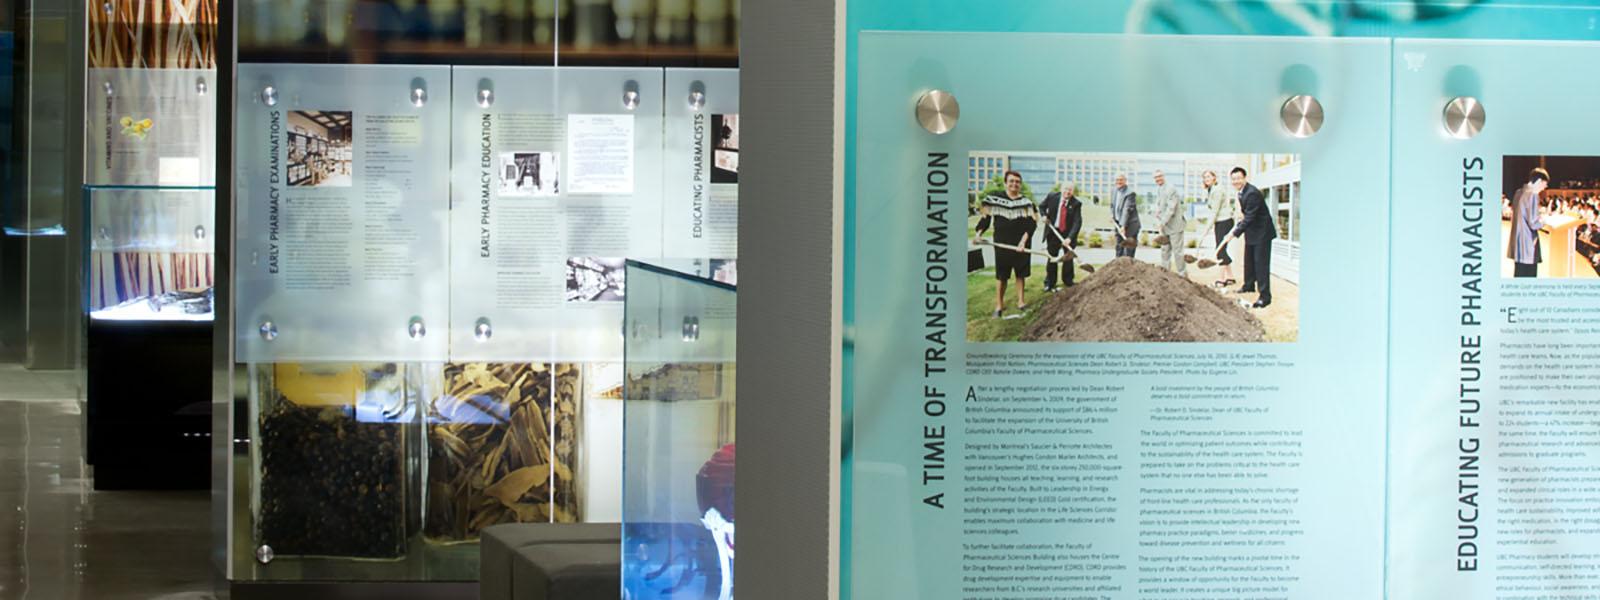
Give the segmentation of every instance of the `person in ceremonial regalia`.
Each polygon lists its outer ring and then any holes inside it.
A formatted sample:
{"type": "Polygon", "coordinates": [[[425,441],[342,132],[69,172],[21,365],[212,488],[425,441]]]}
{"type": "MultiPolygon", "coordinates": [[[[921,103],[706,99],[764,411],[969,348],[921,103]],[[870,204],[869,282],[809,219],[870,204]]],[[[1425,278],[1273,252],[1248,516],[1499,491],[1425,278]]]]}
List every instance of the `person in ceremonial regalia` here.
{"type": "Polygon", "coordinates": [[[1024,312],[1027,308],[1025,297],[1026,279],[1031,275],[1031,256],[1026,250],[1031,248],[1031,237],[1037,225],[1037,211],[1033,203],[1022,195],[1022,176],[1013,170],[1004,174],[1005,195],[988,195],[980,200],[979,211],[981,216],[975,231],[980,237],[993,227],[995,273],[998,281],[994,317],[1002,317],[1005,307],[1005,296],[1009,280],[1014,276],[1017,280],[1017,309],[1024,312]],[[1003,248],[998,245],[1012,246],[1023,250],[1003,248]]]}

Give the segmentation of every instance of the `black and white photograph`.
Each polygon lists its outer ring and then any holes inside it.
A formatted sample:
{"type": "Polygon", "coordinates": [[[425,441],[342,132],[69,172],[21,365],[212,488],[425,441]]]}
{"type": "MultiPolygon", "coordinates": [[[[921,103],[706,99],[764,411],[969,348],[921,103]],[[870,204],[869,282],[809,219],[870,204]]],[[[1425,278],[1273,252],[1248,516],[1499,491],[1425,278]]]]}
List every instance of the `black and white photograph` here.
{"type": "Polygon", "coordinates": [[[288,130],[286,142],[288,149],[287,171],[288,187],[351,187],[353,179],[353,113],[349,111],[291,111],[287,117],[288,130]]]}
{"type": "Polygon", "coordinates": [[[625,258],[569,257],[566,263],[566,276],[565,297],[567,302],[613,302],[625,300],[625,258]]]}
{"type": "Polygon", "coordinates": [[[554,152],[513,152],[500,154],[499,191],[501,197],[553,197],[559,194],[559,175],[560,165],[559,154],[554,152]]]}
{"type": "Polygon", "coordinates": [[[712,116],[713,144],[713,155],[712,184],[738,184],[739,154],[739,116],[735,114],[717,114],[712,116]]]}

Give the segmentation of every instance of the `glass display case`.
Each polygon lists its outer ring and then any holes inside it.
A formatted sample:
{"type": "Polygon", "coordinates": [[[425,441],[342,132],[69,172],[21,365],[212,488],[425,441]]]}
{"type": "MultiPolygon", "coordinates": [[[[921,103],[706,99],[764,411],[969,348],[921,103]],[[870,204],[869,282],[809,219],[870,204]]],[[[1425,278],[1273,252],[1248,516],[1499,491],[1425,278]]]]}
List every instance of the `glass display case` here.
{"type": "Polygon", "coordinates": [[[87,254],[87,309],[91,321],[211,321],[213,317],[215,192],[211,188],[92,186],[85,189],[87,254]]]}
{"type": "Polygon", "coordinates": [[[95,471],[96,489],[205,488],[208,478],[210,359],[215,273],[214,189],[205,187],[88,186],[83,190],[85,222],[83,280],[86,344],[85,402],[86,454],[95,471]],[[142,452],[125,452],[128,447],[140,447],[142,452]]]}
{"type": "Polygon", "coordinates": [[[212,0],[160,4],[119,0],[92,3],[85,13],[81,211],[68,211],[81,228],[79,286],[75,287],[84,315],[87,452],[97,488],[206,488],[210,409],[212,328],[218,272],[215,195],[217,2],[212,0]],[[149,452],[126,453],[128,447],[149,447],[149,452]]]}
{"type": "Polygon", "coordinates": [[[623,599],[638,600],[686,598],[729,600],[733,597],[733,568],[735,541],[734,487],[736,399],[735,337],[736,287],[662,266],[629,261],[626,268],[630,294],[626,302],[624,413],[623,599]]]}

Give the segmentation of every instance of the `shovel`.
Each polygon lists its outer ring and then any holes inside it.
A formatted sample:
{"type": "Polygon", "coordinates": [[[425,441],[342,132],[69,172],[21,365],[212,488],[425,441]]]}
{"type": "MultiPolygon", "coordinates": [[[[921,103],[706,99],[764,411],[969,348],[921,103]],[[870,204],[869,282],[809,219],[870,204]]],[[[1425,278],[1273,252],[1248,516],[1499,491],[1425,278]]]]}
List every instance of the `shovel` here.
{"type": "MultiPolygon", "coordinates": [[[[1185,254],[1184,261],[1189,264],[1194,264],[1201,269],[1209,269],[1219,265],[1218,261],[1211,258],[1197,258],[1192,255],[1185,254]]],[[[1218,250],[1220,253],[1220,248],[1218,250]]]]}
{"type": "Polygon", "coordinates": [[[1046,257],[1051,262],[1061,262],[1066,257],[1052,257],[1048,253],[1037,250],[1023,248],[1019,246],[1006,244],[997,243],[985,238],[976,238],[975,243],[979,245],[985,245],[1008,250],[1046,257]]]}
{"type": "MultiPolygon", "coordinates": [[[[1052,227],[1047,224],[1044,228],[1049,231],[1054,238],[1058,241],[1064,254],[1064,258],[1076,260],[1078,256],[1072,248],[1062,236],[1052,227]]],[[[1093,265],[1085,264],[1081,266],[1084,271],[1091,274],[1095,272],[1095,268],[1093,265]]]]}

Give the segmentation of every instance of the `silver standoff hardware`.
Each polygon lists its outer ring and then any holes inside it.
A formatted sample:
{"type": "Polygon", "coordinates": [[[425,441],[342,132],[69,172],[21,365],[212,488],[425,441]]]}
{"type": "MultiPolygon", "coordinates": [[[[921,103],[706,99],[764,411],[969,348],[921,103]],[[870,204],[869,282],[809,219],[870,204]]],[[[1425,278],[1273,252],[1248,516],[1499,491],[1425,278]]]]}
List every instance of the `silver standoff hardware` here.
{"type": "Polygon", "coordinates": [[[916,102],[915,115],[918,122],[925,130],[936,135],[945,135],[954,129],[960,118],[960,107],[956,97],[946,91],[934,89],[925,93],[916,102]]]}

